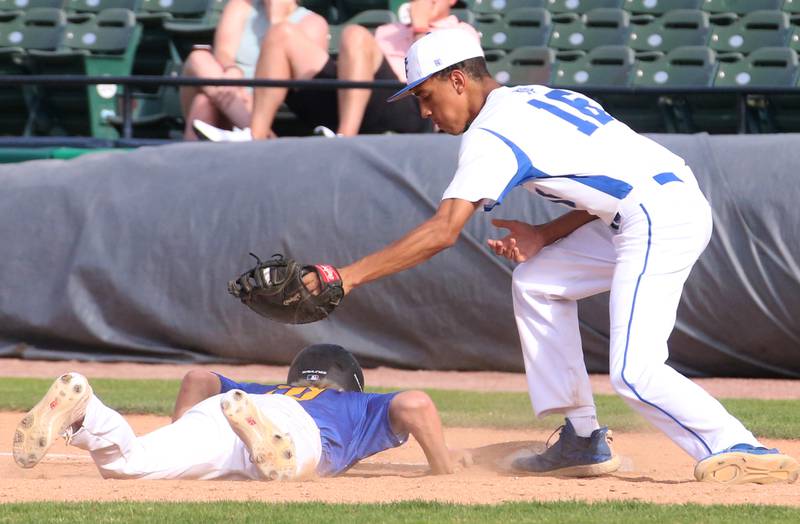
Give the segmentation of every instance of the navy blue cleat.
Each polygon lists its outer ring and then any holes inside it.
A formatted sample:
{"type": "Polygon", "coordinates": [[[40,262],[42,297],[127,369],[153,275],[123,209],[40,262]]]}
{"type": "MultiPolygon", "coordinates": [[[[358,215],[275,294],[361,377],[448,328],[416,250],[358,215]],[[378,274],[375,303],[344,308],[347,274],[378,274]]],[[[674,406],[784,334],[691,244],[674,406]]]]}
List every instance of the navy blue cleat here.
{"type": "Polygon", "coordinates": [[[567,418],[565,424],[561,429],[558,441],[540,454],[516,459],[511,465],[514,472],[535,475],[578,477],[586,477],[597,476],[613,472],[620,468],[620,460],[618,456],[614,455],[609,444],[611,440],[607,426],[596,430],[588,437],[578,437],[570,421],[567,418]]]}
{"type": "Polygon", "coordinates": [[[797,460],[772,448],[758,447],[747,444],[738,444],[714,454],[698,462],[694,470],[695,478],[699,481],[713,482],[732,485],[737,484],[749,483],[766,484],[784,482],[791,483],[796,481],[800,472],[800,465],[797,460]]]}

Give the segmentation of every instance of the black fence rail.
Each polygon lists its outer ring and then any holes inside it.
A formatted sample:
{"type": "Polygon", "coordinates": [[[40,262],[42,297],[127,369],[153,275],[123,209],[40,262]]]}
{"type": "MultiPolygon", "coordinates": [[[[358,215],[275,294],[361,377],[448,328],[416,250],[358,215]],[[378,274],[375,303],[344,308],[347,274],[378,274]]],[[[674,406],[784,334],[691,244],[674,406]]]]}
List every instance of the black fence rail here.
{"type": "MultiPolygon", "coordinates": [[[[77,86],[102,85],[121,85],[122,139],[132,139],[132,87],[183,86],[202,86],[279,87],[298,89],[325,90],[340,89],[399,89],[405,86],[403,82],[386,80],[362,81],[353,81],[326,79],[304,80],[244,79],[201,78],[180,76],[96,76],[74,75],[0,75],[0,86],[41,85],[77,86]]],[[[729,87],[608,87],[577,85],[557,87],[581,92],[589,96],[614,95],[628,95],[673,96],[690,95],[731,94],[736,96],[739,121],[739,133],[746,133],[746,114],[748,101],[760,97],[782,95],[800,95],[800,87],[745,86],[729,87]]]]}

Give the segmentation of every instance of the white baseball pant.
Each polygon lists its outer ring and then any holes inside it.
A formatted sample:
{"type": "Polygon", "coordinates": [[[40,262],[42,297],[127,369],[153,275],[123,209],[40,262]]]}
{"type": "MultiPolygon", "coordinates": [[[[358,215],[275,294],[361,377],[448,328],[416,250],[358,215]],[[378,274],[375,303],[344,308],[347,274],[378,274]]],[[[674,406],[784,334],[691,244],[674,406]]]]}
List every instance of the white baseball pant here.
{"type": "Polygon", "coordinates": [[[613,388],[633,408],[697,460],[738,443],[760,445],[752,434],[713,397],[665,363],[668,357],[667,340],[674,326],[682,288],[694,264],[708,243],[712,229],[711,209],[688,168],[678,174],[679,179],[662,184],[655,181],[645,189],[632,194],[621,203],[621,227],[617,232],[598,220],[588,223],[518,266],[513,273],[513,302],[523,353],[531,401],[537,416],[568,411],[583,415],[594,414],[594,401],[583,357],[578,323],[577,300],[610,290],[610,377],[613,388]]]}
{"type": "MultiPolygon", "coordinates": [[[[198,403],[175,422],[138,438],[127,421],[117,412],[106,406],[95,395],[90,399],[82,428],[70,439],[70,444],[89,451],[103,478],[130,479],[261,479],[258,469],[251,463],[248,450],[231,428],[220,407],[220,394],[198,403]]],[[[314,470],[321,456],[321,442],[317,425],[296,400],[280,395],[250,395],[253,401],[281,431],[290,435],[294,440],[298,474],[314,470]]]]}

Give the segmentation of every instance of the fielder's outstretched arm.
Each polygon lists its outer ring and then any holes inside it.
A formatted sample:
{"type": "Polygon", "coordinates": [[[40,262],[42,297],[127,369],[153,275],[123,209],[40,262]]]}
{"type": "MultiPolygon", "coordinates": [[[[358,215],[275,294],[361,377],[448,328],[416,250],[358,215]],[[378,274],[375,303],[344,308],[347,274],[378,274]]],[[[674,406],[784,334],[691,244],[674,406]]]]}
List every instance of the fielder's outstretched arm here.
{"type": "MultiPolygon", "coordinates": [[[[457,199],[447,199],[442,201],[435,215],[392,244],[349,265],[339,269],[346,293],[354,288],[372,281],[413,267],[431,258],[441,251],[455,244],[464,226],[475,211],[480,203],[457,199]]],[[[312,290],[317,286],[316,282],[311,283],[307,281],[306,285],[312,290]]]]}

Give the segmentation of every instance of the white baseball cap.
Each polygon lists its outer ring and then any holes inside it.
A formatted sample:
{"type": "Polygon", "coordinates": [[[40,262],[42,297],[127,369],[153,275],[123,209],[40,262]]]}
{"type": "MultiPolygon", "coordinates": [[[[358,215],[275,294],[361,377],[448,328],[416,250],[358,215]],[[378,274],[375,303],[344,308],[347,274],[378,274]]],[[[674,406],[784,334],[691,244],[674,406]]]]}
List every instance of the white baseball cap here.
{"type": "Polygon", "coordinates": [[[410,90],[421,84],[437,72],[462,61],[472,58],[485,56],[479,41],[475,35],[460,28],[453,28],[449,29],[439,29],[427,34],[412,45],[406,54],[405,63],[407,86],[388,98],[386,102],[393,102],[410,94],[410,90]]]}

